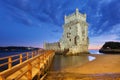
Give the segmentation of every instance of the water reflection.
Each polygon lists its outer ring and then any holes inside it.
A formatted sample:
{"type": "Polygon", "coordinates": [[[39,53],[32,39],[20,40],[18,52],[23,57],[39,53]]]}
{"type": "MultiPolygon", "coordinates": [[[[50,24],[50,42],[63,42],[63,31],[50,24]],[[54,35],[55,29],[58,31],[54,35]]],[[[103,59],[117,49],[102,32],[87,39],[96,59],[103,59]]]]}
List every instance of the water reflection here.
{"type": "Polygon", "coordinates": [[[91,61],[95,59],[96,59],[96,58],[92,56],[88,56],[89,61],[91,61]]]}
{"type": "Polygon", "coordinates": [[[92,54],[102,54],[98,52],[100,51],[99,50],[90,50],[88,51],[92,54]]]}
{"type": "Polygon", "coordinates": [[[74,56],[67,56],[59,55],[55,55],[52,66],[51,67],[51,71],[57,71],[61,70],[65,68],[73,67],[79,65],[81,65],[85,63],[93,60],[94,59],[96,58],[91,56],[86,55],[74,56]]]}

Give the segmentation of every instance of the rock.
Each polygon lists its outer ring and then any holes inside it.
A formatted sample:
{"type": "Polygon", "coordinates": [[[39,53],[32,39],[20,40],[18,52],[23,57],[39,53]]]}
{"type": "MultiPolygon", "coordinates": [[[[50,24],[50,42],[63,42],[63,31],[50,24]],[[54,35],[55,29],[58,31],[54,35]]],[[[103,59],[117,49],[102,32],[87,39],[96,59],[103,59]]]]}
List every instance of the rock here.
{"type": "Polygon", "coordinates": [[[111,54],[120,53],[120,42],[105,42],[105,43],[99,51],[101,53],[107,53],[111,54]]]}

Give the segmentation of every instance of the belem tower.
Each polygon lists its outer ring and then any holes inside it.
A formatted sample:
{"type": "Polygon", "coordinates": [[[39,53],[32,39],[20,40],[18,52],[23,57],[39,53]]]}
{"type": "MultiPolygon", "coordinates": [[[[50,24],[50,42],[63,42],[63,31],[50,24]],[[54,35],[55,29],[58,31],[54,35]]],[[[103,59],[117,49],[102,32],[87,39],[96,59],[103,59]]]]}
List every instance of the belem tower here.
{"type": "Polygon", "coordinates": [[[44,43],[44,49],[51,50],[55,50],[57,52],[65,52],[63,51],[67,50],[66,54],[70,55],[69,54],[88,53],[88,46],[89,42],[88,35],[88,25],[86,21],[86,14],[81,14],[77,8],[76,11],[72,14],[64,17],[64,23],[63,27],[64,29],[63,34],[60,40],[58,41],[60,42],[50,43],[44,43]]]}

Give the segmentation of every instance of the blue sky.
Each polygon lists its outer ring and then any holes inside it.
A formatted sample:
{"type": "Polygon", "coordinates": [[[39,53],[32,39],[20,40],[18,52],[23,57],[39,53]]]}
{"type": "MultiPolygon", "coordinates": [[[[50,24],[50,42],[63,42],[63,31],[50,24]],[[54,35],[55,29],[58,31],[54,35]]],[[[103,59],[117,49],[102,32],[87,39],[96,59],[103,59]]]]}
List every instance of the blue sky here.
{"type": "Polygon", "coordinates": [[[42,47],[43,43],[46,42],[57,42],[61,38],[63,30],[62,26],[64,23],[64,15],[68,15],[74,12],[76,8],[79,8],[79,11],[82,13],[86,13],[87,15],[87,21],[89,25],[88,27],[89,27],[88,31],[90,42],[90,48],[95,48],[99,47],[105,43],[103,42],[110,41],[120,41],[120,0],[0,0],[0,46],[27,46],[38,47],[42,47]]]}

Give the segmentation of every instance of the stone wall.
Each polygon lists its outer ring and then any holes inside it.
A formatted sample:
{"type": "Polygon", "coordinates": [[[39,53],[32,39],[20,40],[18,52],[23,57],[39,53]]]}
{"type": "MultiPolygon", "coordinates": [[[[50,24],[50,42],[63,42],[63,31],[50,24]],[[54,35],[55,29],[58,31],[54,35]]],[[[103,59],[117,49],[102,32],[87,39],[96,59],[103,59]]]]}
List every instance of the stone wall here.
{"type": "Polygon", "coordinates": [[[77,54],[84,53],[88,53],[88,45],[82,45],[80,46],[74,46],[71,48],[69,48],[69,52],[65,54],[68,54],[66,55],[73,54],[77,54]]]}
{"type": "Polygon", "coordinates": [[[54,42],[56,43],[44,43],[44,49],[49,50],[61,51],[60,50],[60,43],[58,42],[54,42]]]}

